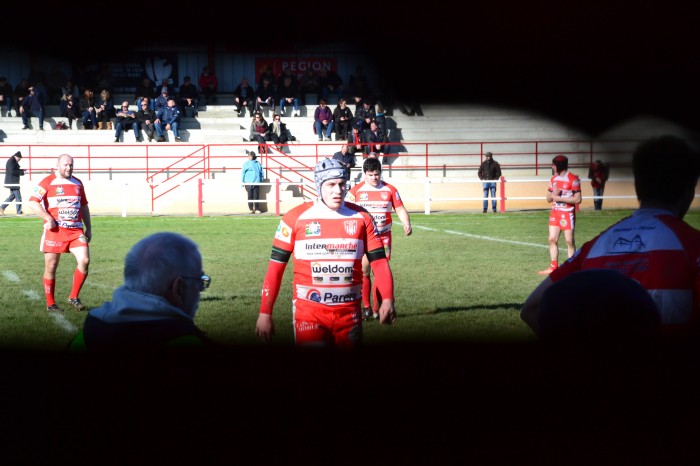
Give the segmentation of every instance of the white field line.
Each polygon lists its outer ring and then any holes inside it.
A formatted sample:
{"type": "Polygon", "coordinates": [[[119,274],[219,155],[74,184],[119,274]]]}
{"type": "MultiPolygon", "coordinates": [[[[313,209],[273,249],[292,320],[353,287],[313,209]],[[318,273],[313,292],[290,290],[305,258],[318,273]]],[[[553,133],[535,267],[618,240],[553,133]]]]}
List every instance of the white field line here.
{"type": "MultiPolygon", "coordinates": [[[[76,326],[66,319],[62,313],[50,313],[50,315],[54,320],[58,327],[64,330],[66,333],[71,334],[77,333],[78,330],[76,326]]],[[[43,298],[43,294],[40,295],[39,293],[32,289],[25,289],[21,292],[28,300],[42,302],[43,298]]],[[[19,276],[14,272],[10,270],[2,270],[2,276],[9,281],[15,283],[19,283],[21,280],[19,276]]]]}
{"type": "MultiPolygon", "coordinates": [[[[413,225],[413,228],[416,228],[430,231],[439,232],[483,240],[516,245],[536,247],[539,248],[549,249],[549,246],[540,244],[523,242],[496,238],[487,236],[476,235],[468,233],[461,232],[449,230],[440,230],[428,227],[417,225],[413,225]]],[[[560,248],[559,247],[560,251],[564,251],[564,248],[560,248]]]]}

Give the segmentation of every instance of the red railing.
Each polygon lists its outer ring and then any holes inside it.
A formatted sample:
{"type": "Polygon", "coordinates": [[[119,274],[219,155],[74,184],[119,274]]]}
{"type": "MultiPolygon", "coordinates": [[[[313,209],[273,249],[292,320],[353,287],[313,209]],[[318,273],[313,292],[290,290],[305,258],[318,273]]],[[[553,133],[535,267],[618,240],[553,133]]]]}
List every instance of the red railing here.
{"type": "MultiPolygon", "coordinates": [[[[76,176],[89,180],[99,176],[115,177],[124,174],[141,174],[152,187],[152,206],[155,201],[183,184],[195,179],[207,179],[229,170],[239,170],[247,159],[246,150],[257,150],[257,142],[233,144],[90,144],[60,145],[44,144],[12,146],[24,154],[22,165],[29,181],[36,175],[43,176],[54,168],[57,156],[65,152],[73,156],[76,176]]],[[[387,143],[387,154],[382,156],[385,176],[391,177],[398,172],[413,172],[429,178],[472,176],[483,160],[483,154],[488,151],[492,152],[504,171],[522,170],[524,175],[551,174],[551,160],[554,155],[563,154],[569,156],[571,169],[587,169],[593,160],[602,159],[618,169],[630,167],[632,152],[640,140],[617,140],[601,141],[573,140],[503,141],[397,142],[387,143]]],[[[332,156],[344,141],[307,144],[291,143],[283,154],[270,144],[261,160],[267,171],[268,179],[278,179],[291,183],[300,183],[303,191],[305,182],[312,183],[311,171],[320,158],[332,156]]],[[[358,166],[362,165],[362,155],[356,155],[358,166]]]]}

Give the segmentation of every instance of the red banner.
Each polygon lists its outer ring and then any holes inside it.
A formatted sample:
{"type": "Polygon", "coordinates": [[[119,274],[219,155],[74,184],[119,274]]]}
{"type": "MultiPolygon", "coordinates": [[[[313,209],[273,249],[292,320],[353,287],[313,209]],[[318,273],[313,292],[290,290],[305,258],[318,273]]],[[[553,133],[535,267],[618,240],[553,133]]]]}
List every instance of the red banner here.
{"type": "Polygon", "coordinates": [[[256,71],[255,82],[258,83],[262,74],[267,70],[271,70],[276,80],[283,71],[290,70],[296,75],[299,81],[309,68],[316,72],[322,69],[337,72],[337,62],[335,58],[325,57],[311,57],[299,58],[283,57],[271,58],[256,58],[256,71]]]}

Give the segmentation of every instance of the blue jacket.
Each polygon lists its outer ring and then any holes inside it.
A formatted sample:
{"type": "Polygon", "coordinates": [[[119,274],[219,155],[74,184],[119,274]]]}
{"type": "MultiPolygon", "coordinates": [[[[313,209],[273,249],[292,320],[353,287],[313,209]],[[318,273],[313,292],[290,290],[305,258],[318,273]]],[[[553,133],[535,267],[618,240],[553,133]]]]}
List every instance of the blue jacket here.
{"type": "Polygon", "coordinates": [[[261,165],[258,160],[247,160],[243,165],[241,174],[241,178],[243,183],[258,183],[262,182],[263,178],[263,170],[261,165]]]}
{"type": "Polygon", "coordinates": [[[180,109],[176,106],[171,107],[167,106],[162,109],[160,113],[157,112],[157,116],[161,121],[164,125],[167,124],[180,123],[180,109]]]}

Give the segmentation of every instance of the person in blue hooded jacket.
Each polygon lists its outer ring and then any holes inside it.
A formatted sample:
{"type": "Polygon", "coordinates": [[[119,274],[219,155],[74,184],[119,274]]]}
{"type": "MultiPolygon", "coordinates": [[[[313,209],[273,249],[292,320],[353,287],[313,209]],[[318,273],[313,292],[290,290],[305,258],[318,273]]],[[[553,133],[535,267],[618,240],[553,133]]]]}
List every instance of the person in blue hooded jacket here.
{"type": "Polygon", "coordinates": [[[212,279],[203,272],[201,254],[193,241],[182,235],[171,232],[159,232],[144,238],[134,245],[125,258],[124,284],[113,292],[112,299],[89,312],[84,323],[83,330],[76,335],[69,345],[69,351],[109,351],[159,349],[182,347],[209,347],[215,344],[195,324],[194,319],[199,305],[200,293],[209,287],[212,279]]]}
{"type": "Polygon", "coordinates": [[[259,205],[257,201],[259,200],[260,185],[255,183],[262,183],[264,178],[263,169],[260,163],[257,159],[257,155],[251,150],[248,154],[248,159],[243,165],[241,172],[241,180],[248,195],[248,205],[250,214],[261,213],[259,205]]]}

